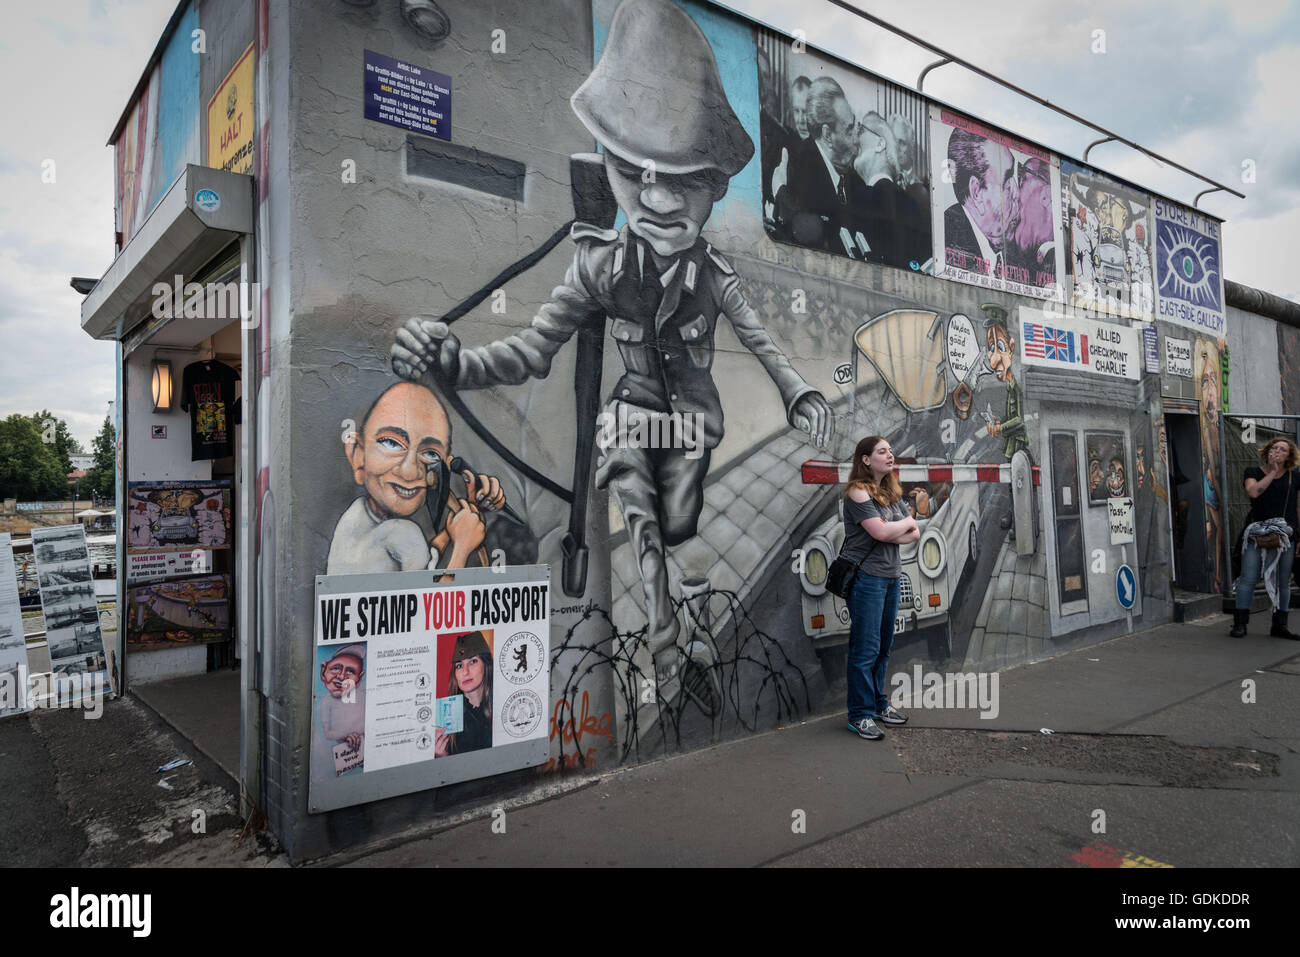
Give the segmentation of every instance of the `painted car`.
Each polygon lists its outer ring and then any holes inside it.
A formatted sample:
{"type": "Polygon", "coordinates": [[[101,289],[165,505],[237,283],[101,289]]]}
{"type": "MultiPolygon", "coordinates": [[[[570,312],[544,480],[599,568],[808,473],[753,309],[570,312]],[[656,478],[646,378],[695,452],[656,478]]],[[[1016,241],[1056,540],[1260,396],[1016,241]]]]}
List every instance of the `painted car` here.
{"type": "Polygon", "coordinates": [[[159,543],[170,541],[192,542],[197,540],[199,531],[198,524],[193,515],[187,514],[179,514],[163,515],[151,524],[151,530],[155,541],[159,543]]]}
{"type": "MultiPolygon", "coordinates": [[[[917,541],[900,546],[901,577],[899,610],[895,623],[896,636],[948,623],[952,600],[965,574],[979,556],[979,485],[972,481],[902,481],[904,499],[909,502],[922,534],[917,541]]],[[[798,573],[802,590],[803,628],[809,637],[821,640],[848,635],[849,613],[844,601],[826,590],[825,583],[830,562],[838,554],[844,538],[844,526],[837,501],[835,511],[802,544],[802,571],[798,573]]],[[[912,467],[902,466],[904,479],[912,467]]]]}

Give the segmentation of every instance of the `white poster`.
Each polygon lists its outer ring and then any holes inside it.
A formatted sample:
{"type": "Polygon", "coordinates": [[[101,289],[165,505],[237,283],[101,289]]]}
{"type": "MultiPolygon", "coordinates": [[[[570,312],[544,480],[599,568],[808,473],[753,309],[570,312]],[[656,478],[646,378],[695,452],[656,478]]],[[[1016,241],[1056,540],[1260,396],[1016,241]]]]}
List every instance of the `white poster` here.
{"type": "Polygon", "coordinates": [[[0,718],[30,710],[27,692],[27,668],[28,664],[10,533],[0,533],[0,718]]]}
{"type": "Polygon", "coordinates": [[[213,567],[212,551],[197,549],[187,552],[151,552],[127,555],[127,584],[134,584],[193,574],[203,574],[211,571],[213,567]]]}
{"type": "Polygon", "coordinates": [[[1167,374],[1187,378],[1194,378],[1191,340],[1165,337],[1165,369],[1167,374]]]}
{"type": "Polygon", "coordinates": [[[1107,499],[1107,506],[1110,541],[1112,545],[1128,544],[1135,542],[1134,507],[1134,500],[1130,497],[1120,498],[1112,497],[1107,499]]]}
{"type": "Polygon", "coordinates": [[[1026,365],[1048,367],[1134,380],[1139,380],[1143,373],[1143,357],[1141,339],[1137,329],[1099,320],[1072,319],[1023,305],[1020,310],[1021,335],[1020,340],[1021,359],[1026,365]]]}
{"type": "Polygon", "coordinates": [[[513,743],[547,738],[549,706],[549,582],[422,587],[369,592],[321,592],[319,584],[316,599],[311,777],[316,780],[355,775],[427,761],[454,760],[457,756],[513,743]]]}
{"type": "Polygon", "coordinates": [[[78,683],[85,688],[105,688],[107,681],[107,669],[97,602],[83,526],[76,525],[53,528],[36,528],[31,533],[52,672],[56,678],[78,676],[78,683]]]}

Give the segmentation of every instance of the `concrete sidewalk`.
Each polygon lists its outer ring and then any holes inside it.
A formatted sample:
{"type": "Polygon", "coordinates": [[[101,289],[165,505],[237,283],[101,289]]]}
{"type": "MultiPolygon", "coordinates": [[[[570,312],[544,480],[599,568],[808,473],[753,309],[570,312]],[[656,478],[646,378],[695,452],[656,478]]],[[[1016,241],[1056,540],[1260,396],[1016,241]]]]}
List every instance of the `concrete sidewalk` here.
{"type": "Polygon", "coordinates": [[[363,866],[523,866],[988,865],[1080,866],[1101,842],[1109,851],[1174,866],[1300,865],[1300,644],[1259,636],[1230,640],[1226,615],[1118,638],[998,675],[998,716],[983,720],[975,710],[912,710],[908,727],[889,730],[884,742],[866,742],[847,732],[843,712],[658,761],[571,782],[573,789],[536,804],[483,809],[468,822],[395,846],[336,855],[319,864],[363,866]],[[1104,812],[1106,831],[1097,832],[1098,811],[1104,812]]]}

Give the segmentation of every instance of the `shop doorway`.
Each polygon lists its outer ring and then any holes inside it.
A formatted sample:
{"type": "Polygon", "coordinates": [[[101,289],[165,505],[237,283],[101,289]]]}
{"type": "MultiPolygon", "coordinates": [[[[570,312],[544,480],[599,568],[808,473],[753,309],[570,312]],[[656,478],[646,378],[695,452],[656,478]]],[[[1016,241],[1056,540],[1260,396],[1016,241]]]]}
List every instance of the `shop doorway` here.
{"type": "Polygon", "coordinates": [[[1196,592],[1208,592],[1211,586],[1213,556],[1208,555],[1205,528],[1205,478],[1201,468],[1202,454],[1198,415],[1167,410],[1166,420],[1168,433],[1171,523],[1173,542],[1174,580],[1179,588],[1196,592]]]}
{"type": "MultiPolygon", "coordinates": [[[[244,469],[241,419],[244,334],[239,320],[179,318],[142,332],[123,361],[125,470],[127,481],[124,521],[125,586],[120,616],[126,690],[159,714],[237,782],[241,780],[242,697],[240,614],[241,571],[244,469]]],[[[238,251],[197,280],[215,285],[238,278],[238,251]]]]}

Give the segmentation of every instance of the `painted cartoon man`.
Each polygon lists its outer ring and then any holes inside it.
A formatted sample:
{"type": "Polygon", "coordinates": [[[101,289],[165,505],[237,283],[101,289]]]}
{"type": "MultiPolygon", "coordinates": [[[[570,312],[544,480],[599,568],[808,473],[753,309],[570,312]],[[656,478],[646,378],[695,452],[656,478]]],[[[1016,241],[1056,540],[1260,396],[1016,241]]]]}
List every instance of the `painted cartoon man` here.
{"type": "Polygon", "coordinates": [[[833,415],[824,397],[805,382],[764,329],[730,263],[699,235],[730,179],[750,161],[755,148],[726,97],[709,42],[687,13],[667,0],[624,0],[614,15],[601,60],[572,98],[573,111],[604,148],[607,179],[628,224],[619,232],[579,223],[571,230],[576,249],[566,277],[525,330],[492,344],[463,352],[444,324],[420,316],[405,323],[392,350],[394,371],[409,378],[421,377],[435,361],[461,391],[546,377],[555,354],[582,327],[606,322],[626,368],[604,408],[621,427],[601,441],[596,484],[610,489],[622,513],[642,581],[649,627],[648,644],[661,682],[677,676],[679,624],[669,595],[666,549],[696,535],[710,455],[724,434],[721,400],[710,372],[718,317],[725,314],[741,343],[754,354],[778,389],[788,422],[826,445],[833,429],[833,415]],[[683,449],[684,442],[658,443],[676,447],[642,447],[620,423],[679,412],[681,420],[702,424],[704,451],[683,449]]]}
{"type": "Polygon", "coordinates": [[[435,569],[450,546],[446,568],[464,568],[468,558],[484,541],[485,527],[481,511],[500,509],[506,502],[498,478],[465,472],[468,500],[458,500],[431,542],[413,518],[440,481],[448,481],[451,475],[442,463],[450,460],[451,424],[440,402],[426,386],[403,381],[390,387],[376,400],[359,427],[344,435],[345,452],[355,480],[364,491],[341,516],[335,529],[327,561],[327,575],[435,569]]]}
{"type": "Polygon", "coordinates": [[[1004,455],[1009,461],[1018,451],[1029,448],[1023,415],[1023,398],[1013,373],[1013,358],[1017,342],[1009,333],[1005,318],[1005,310],[1000,306],[988,303],[982,307],[988,317],[985,322],[987,348],[986,361],[989,368],[1007,388],[1005,415],[1003,419],[990,418],[986,426],[989,436],[1001,436],[1005,438],[1004,455]]]}
{"type": "Polygon", "coordinates": [[[352,644],[338,649],[331,657],[320,665],[320,679],[327,694],[320,697],[318,708],[319,728],[316,733],[313,758],[319,768],[329,768],[333,759],[332,747],[345,743],[348,749],[364,753],[365,721],[365,691],[363,687],[365,644],[352,644]]]}

